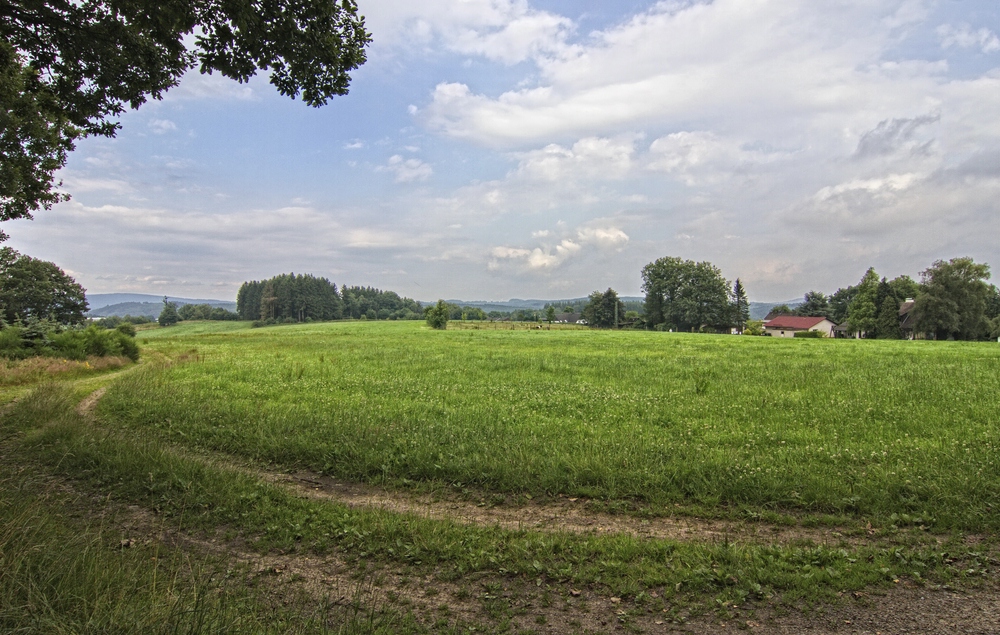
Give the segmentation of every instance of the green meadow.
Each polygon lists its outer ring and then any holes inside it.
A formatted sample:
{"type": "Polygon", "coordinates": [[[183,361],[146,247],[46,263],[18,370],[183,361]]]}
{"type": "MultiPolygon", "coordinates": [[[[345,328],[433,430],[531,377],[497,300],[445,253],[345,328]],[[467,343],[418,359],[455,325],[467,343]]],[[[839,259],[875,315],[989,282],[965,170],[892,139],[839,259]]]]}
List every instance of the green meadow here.
{"type": "Polygon", "coordinates": [[[101,413],[118,428],[150,430],[171,442],[293,468],[306,468],[339,477],[389,485],[454,484],[505,494],[582,496],[605,502],[626,502],[654,514],[679,504],[702,513],[750,516],[765,513],[861,518],[881,525],[907,518],[943,530],[988,531],[1000,528],[1000,426],[1000,346],[980,343],[802,340],[644,332],[572,330],[433,330],[415,322],[356,322],[249,329],[232,324],[193,324],[139,334],[146,348],[183,361],[134,373],[114,384],[101,402],[101,413]]]}
{"type": "Polygon", "coordinates": [[[251,328],[245,323],[201,322],[139,332],[143,362],[119,368],[71,369],[31,386],[11,386],[0,421],[0,629],[6,632],[323,633],[594,632],[709,616],[718,620],[757,619],[757,611],[818,610],[858,593],[883,592],[899,585],[973,589],[992,580],[1000,487],[996,458],[1000,347],[987,343],[802,340],[573,329],[508,330],[478,323],[436,332],[417,322],[347,322],[251,328]],[[368,484],[397,496],[421,495],[511,508],[573,498],[590,513],[717,519],[751,530],[736,541],[695,534],[683,541],[612,532],[513,529],[319,499],[266,476],[301,469],[368,484]],[[233,550],[291,561],[303,571],[331,557],[347,568],[338,588],[315,587],[235,558],[233,550]],[[790,541],[768,541],[766,527],[821,528],[790,541]],[[92,411],[77,406],[99,387],[107,389],[92,411]],[[607,620],[575,620],[605,610],[607,620]]]}

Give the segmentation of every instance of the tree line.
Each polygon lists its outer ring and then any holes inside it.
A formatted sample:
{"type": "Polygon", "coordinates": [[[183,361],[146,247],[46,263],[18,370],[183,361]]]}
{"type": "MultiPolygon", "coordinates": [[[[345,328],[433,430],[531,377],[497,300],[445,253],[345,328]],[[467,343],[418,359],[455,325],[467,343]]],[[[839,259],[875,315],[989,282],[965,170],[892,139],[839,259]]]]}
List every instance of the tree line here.
{"type": "Polygon", "coordinates": [[[938,260],[920,274],[920,283],[905,275],[889,280],[879,276],[873,267],[868,269],[858,284],[839,289],[828,297],[817,290],[805,294],[803,303],[793,310],[784,305],[776,307],[771,311],[803,316],[825,317],[838,324],[846,324],[849,331],[865,338],[898,339],[911,335],[935,339],[977,340],[1000,337],[1000,289],[986,282],[990,277],[990,265],[975,263],[972,258],[962,257],[946,261],[938,260]],[[913,313],[906,327],[912,333],[904,333],[900,312],[906,301],[913,301],[906,312],[913,313]]]}
{"type": "Polygon", "coordinates": [[[384,291],[373,287],[345,286],[339,290],[336,284],[327,279],[307,274],[288,273],[276,276],[267,280],[244,282],[237,294],[237,315],[239,319],[269,324],[289,322],[323,321],[345,319],[415,320],[424,318],[424,311],[418,301],[403,297],[392,291],[384,291]]]}
{"type": "MultiPolygon", "coordinates": [[[[846,325],[848,332],[864,338],[900,339],[904,337],[973,340],[1000,337],[1000,289],[986,282],[990,277],[990,267],[965,257],[936,261],[920,274],[919,283],[905,274],[890,280],[877,274],[874,268],[869,268],[858,284],[839,289],[828,296],[818,291],[809,291],[795,310],[783,304],[773,307],[771,313],[826,318],[837,324],[846,325]]],[[[619,298],[613,289],[592,293],[582,311],[583,317],[592,327],[615,328],[639,328],[678,331],[763,333],[760,322],[750,323],[747,291],[739,278],[730,283],[712,263],[664,257],[646,265],[641,271],[645,301],[640,311],[634,313],[619,298]]]]}

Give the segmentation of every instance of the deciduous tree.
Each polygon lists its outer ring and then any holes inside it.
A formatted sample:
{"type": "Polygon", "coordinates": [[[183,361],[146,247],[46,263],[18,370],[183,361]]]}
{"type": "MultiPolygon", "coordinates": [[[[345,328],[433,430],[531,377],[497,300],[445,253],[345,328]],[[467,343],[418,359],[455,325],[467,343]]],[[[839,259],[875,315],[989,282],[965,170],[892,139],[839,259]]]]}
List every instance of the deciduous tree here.
{"type": "Polygon", "coordinates": [[[952,259],[946,262],[940,260],[921,273],[922,291],[918,296],[914,307],[917,331],[933,335],[939,339],[951,338],[969,340],[978,339],[988,333],[989,325],[986,312],[990,288],[986,281],[990,276],[989,265],[976,263],[969,257],[952,259]]]}
{"type": "Polygon", "coordinates": [[[89,307],[85,295],[85,290],[71,277],[53,263],[36,259],[6,247],[0,250],[0,313],[9,324],[17,321],[26,322],[30,319],[52,320],[62,325],[83,323],[89,307]]]}
{"type": "Polygon", "coordinates": [[[684,331],[703,328],[727,328],[730,322],[729,299],[729,284],[722,276],[720,270],[708,262],[695,262],[674,257],[664,257],[647,265],[642,269],[643,284],[642,288],[646,295],[645,307],[648,326],[652,328],[672,328],[684,331]]]}
{"type": "Polygon", "coordinates": [[[583,311],[582,316],[589,326],[600,328],[616,328],[620,319],[625,316],[625,308],[618,296],[617,292],[609,287],[604,293],[597,291],[590,294],[588,303],[583,311]]]}

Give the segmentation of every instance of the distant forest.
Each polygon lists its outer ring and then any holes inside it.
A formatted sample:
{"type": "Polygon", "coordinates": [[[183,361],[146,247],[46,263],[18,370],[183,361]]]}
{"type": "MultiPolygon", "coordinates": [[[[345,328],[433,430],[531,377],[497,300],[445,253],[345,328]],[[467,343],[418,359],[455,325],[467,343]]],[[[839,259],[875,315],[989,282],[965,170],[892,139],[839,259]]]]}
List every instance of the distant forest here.
{"type": "Polygon", "coordinates": [[[308,275],[290,273],[277,276],[267,280],[245,282],[240,288],[237,295],[237,312],[241,319],[268,323],[318,321],[345,319],[383,319],[410,320],[423,319],[423,309],[416,300],[402,297],[391,291],[383,291],[372,287],[346,286],[339,290],[336,285],[327,279],[308,275]]]}

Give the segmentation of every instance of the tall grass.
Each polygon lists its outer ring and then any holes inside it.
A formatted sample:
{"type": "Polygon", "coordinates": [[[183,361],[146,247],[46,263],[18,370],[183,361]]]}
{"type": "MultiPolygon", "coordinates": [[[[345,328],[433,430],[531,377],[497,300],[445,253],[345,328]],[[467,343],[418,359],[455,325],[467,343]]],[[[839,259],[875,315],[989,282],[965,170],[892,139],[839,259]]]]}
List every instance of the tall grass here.
{"type": "MultiPolygon", "coordinates": [[[[88,438],[87,428],[74,410],[69,390],[51,385],[36,391],[15,405],[2,424],[8,445],[13,432],[29,433],[29,442],[3,448],[7,460],[0,464],[0,633],[75,634],[150,633],[154,634],[235,633],[255,634],[300,633],[346,634],[420,632],[387,611],[357,604],[340,606],[290,591],[246,585],[247,572],[223,557],[172,547],[158,541],[156,528],[149,528],[152,540],[132,541],[122,527],[131,521],[109,500],[127,492],[106,490],[103,498],[75,498],[39,478],[31,458],[55,457],[55,472],[96,482],[126,478],[125,466],[141,467],[124,459],[133,449],[139,461],[150,456],[139,447],[112,442],[103,434],[88,438]],[[71,458],[59,453],[79,449],[79,455],[71,458]],[[98,459],[94,449],[99,446],[105,453],[98,459]]],[[[186,509],[184,486],[191,486],[190,471],[175,470],[174,495],[168,506],[175,511],[186,509]]],[[[144,464],[149,478],[163,470],[163,454],[144,464]]],[[[136,471],[127,476],[136,480],[140,489],[150,487],[136,471]]],[[[161,515],[159,522],[181,527],[184,523],[161,515]]]]}
{"type": "MultiPolygon", "coordinates": [[[[111,434],[92,428],[66,408],[67,393],[49,389],[17,404],[5,423],[27,434],[15,451],[17,460],[29,460],[111,497],[150,509],[182,531],[209,530],[222,527],[242,535],[254,548],[320,554],[335,550],[350,560],[385,562],[416,572],[432,569],[449,580],[480,572],[528,580],[599,585],[614,594],[636,597],[646,589],[659,589],[663,598],[708,595],[738,601],[780,593],[788,599],[830,597],[836,592],[884,584],[903,575],[952,579],[966,566],[952,563],[963,555],[939,546],[849,548],[841,545],[774,546],[720,543],[689,544],[619,535],[578,535],[470,527],[447,521],[305,499],[241,473],[176,453],[140,433],[111,434]]],[[[198,569],[178,560],[164,571],[142,563],[149,553],[107,551],[104,529],[89,531],[63,545],[63,536],[46,527],[36,534],[20,530],[24,524],[41,525],[32,517],[16,510],[4,516],[3,543],[9,581],[0,597],[10,624],[28,623],[38,611],[34,607],[52,605],[53,622],[80,626],[98,615],[98,624],[135,626],[144,615],[152,625],[172,624],[172,615],[197,614],[200,625],[211,619],[226,622],[231,598],[244,621],[238,631],[245,632],[275,628],[284,612],[265,619],[260,597],[234,595],[231,586],[220,583],[218,595],[200,592],[198,569]],[[148,607],[136,611],[121,604],[125,599],[148,607]],[[217,604],[191,606],[216,597],[217,604]]],[[[365,632],[411,632],[418,626],[390,614],[370,613],[365,632]]],[[[336,628],[361,629],[358,619],[352,618],[336,628]]],[[[289,633],[303,624],[288,617],[289,633]]]]}
{"type": "Polygon", "coordinates": [[[1000,529],[1000,429],[995,424],[1000,405],[1000,346],[972,343],[804,340],[632,332],[560,331],[432,331],[415,323],[352,323],[206,333],[147,341],[167,352],[197,348],[199,362],[131,375],[112,389],[102,401],[103,412],[122,427],[153,430],[173,441],[292,466],[305,466],[342,477],[375,481],[436,481],[467,484],[501,492],[553,493],[641,501],[656,506],[689,503],[710,507],[847,514],[886,523],[908,518],[944,529],[1000,529]]]}

